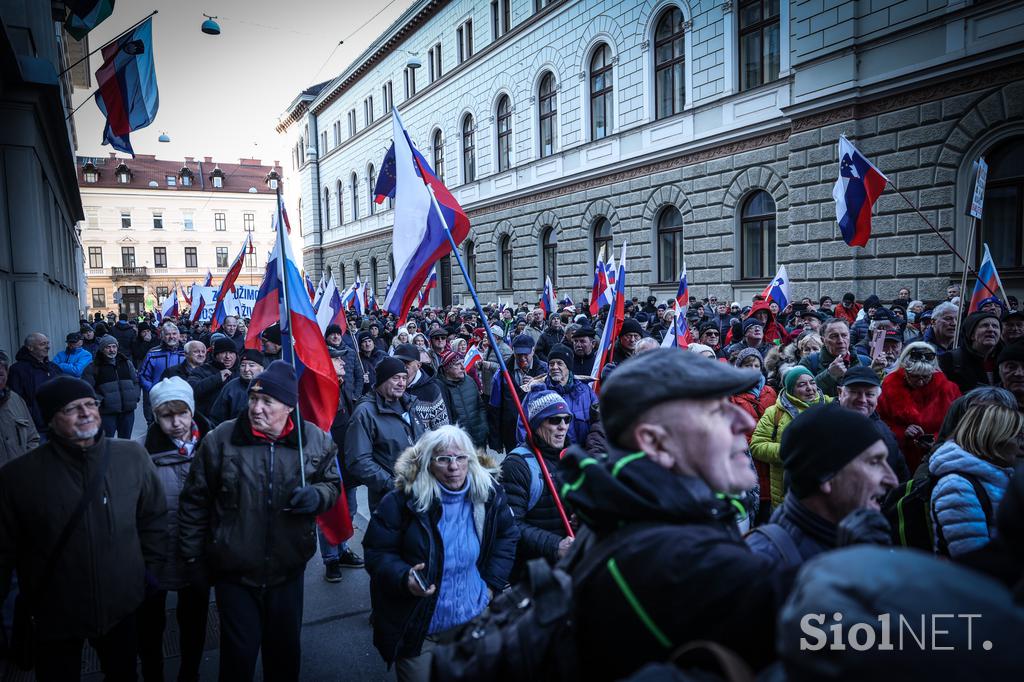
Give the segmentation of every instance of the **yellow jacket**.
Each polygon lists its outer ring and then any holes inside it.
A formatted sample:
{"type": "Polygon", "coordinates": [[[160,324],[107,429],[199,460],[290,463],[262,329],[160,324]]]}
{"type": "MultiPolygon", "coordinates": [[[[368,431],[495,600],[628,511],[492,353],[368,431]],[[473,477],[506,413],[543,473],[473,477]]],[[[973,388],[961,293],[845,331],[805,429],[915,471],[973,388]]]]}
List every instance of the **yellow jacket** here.
{"type": "Polygon", "coordinates": [[[750,443],[750,451],[752,456],[759,461],[769,464],[770,468],[771,496],[772,507],[774,508],[781,504],[785,494],[784,471],[780,454],[780,447],[783,431],[796,416],[811,406],[830,402],[833,400],[819,391],[818,397],[815,401],[804,402],[785,391],[781,391],[775,404],[768,407],[756,425],[750,443]]]}

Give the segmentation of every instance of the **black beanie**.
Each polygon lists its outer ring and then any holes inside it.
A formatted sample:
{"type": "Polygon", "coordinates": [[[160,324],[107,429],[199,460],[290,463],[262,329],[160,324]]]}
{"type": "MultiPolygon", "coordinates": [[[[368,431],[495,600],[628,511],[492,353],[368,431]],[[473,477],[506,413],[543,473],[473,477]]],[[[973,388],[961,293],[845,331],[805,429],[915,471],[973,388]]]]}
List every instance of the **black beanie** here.
{"type": "Polygon", "coordinates": [[[881,438],[872,421],[859,413],[842,407],[835,403],[810,407],[795,418],[783,431],[780,448],[780,454],[785,472],[786,483],[791,491],[800,500],[817,492],[819,485],[829,480],[846,465],[881,438]]]}
{"type": "Polygon", "coordinates": [[[386,381],[399,373],[407,373],[407,369],[403,361],[395,357],[386,357],[377,364],[375,369],[376,373],[376,379],[375,388],[380,386],[386,381]]]}
{"type": "Polygon", "coordinates": [[[49,424],[57,412],[72,402],[85,398],[96,398],[96,394],[88,383],[80,379],[65,375],[61,375],[44,382],[38,389],[35,396],[44,424],[49,424]]]}
{"type": "Polygon", "coordinates": [[[1009,361],[1024,362],[1024,342],[1014,342],[1006,345],[998,356],[996,364],[997,367],[1003,363],[1009,361]]]}
{"type": "Polygon", "coordinates": [[[290,407],[295,407],[298,395],[297,381],[295,371],[291,364],[277,359],[269,365],[266,370],[252,380],[249,386],[249,393],[259,393],[267,395],[290,407]]]}
{"type": "Polygon", "coordinates": [[[254,349],[244,349],[239,360],[239,362],[246,360],[262,365],[265,365],[265,357],[262,352],[254,349]]]}
{"type": "Polygon", "coordinates": [[[221,353],[230,352],[235,353],[237,356],[238,351],[237,347],[231,339],[225,336],[220,336],[213,344],[213,355],[215,356],[221,353]]]}
{"type": "Polygon", "coordinates": [[[282,337],[280,325],[279,323],[275,323],[264,330],[261,335],[264,340],[278,345],[282,345],[282,337]]]}
{"type": "Polygon", "coordinates": [[[548,354],[548,361],[557,359],[560,360],[565,364],[567,368],[571,369],[573,366],[574,353],[570,348],[560,343],[558,343],[552,346],[548,354]]]}

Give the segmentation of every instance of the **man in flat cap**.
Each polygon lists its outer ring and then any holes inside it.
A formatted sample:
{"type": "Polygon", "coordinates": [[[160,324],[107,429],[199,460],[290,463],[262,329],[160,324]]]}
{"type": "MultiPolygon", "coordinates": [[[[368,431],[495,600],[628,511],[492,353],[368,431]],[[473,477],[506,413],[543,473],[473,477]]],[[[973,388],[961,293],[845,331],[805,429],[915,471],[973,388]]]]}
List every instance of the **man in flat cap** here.
{"type": "Polygon", "coordinates": [[[581,576],[575,587],[581,679],[619,679],[630,675],[647,662],[662,660],[676,647],[696,639],[716,641],[738,653],[756,670],[773,658],[775,614],[791,583],[792,574],[751,551],[742,540],[736,521],[748,514],[741,497],[757,480],[746,451],[746,438],[755,425],[751,417],[728,398],[759,383],[760,374],[674,349],[656,349],[624,362],[601,388],[601,412],[610,451],[605,461],[596,461],[574,445],[559,464],[566,502],[586,524],[590,539],[582,531],[576,542],[585,563],[592,552],[611,552],[589,576],[581,576]]]}

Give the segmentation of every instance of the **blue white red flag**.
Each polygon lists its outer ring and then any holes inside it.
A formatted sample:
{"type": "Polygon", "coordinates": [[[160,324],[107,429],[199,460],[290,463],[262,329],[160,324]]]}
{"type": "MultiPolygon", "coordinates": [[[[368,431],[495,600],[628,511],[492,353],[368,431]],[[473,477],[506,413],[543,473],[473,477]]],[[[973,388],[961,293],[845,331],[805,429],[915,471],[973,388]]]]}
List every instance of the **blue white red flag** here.
{"type": "Polygon", "coordinates": [[[570,295],[566,295],[559,303],[563,306],[574,306],[574,302],[570,295]]]}
{"type": "Polygon", "coordinates": [[[372,286],[367,286],[367,310],[377,312],[380,310],[380,307],[375,296],[375,292],[372,286]]]}
{"type": "Polygon", "coordinates": [[[279,250],[275,245],[265,269],[265,274],[260,286],[247,330],[245,342],[245,347],[249,349],[262,350],[261,334],[267,329],[280,321],[281,288],[278,270],[279,250]]]}
{"type": "Polygon", "coordinates": [[[780,309],[784,309],[790,302],[789,281],[785,265],[780,267],[776,276],[761,293],[766,301],[774,301],[779,305],[780,309]]]}
{"type": "MultiPolygon", "coordinates": [[[[182,285],[180,285],[182,297],[187,305],[191,305],[192,299],[190,293],[192,288],[187,288],[182,285]]],[[[190,287],[196,287],[195,282],[194,281],[190,287]]]]}
{"type": "Polygon", "coordinates": [[[437,287],[437,278],[436,267],[432,267],[431,269],[429,278],[419,296],[417,303],[417,307],[421,309],[425,307],[428,303],[431,290],[437,287]]]}
{"type": "Polygon", "coordinates": [[[146,127],[155,119],[159,106],[159,97],[155,71],[152,37],[152,19],[150,18],[128,33],[102,48],[103,61],[95,74],[98,88],[94,99],[106,119],[103,144],[110,144],[117,150],[134,155],[128,133],[146,127]]]}
{"type": "Polygon", "coordinates": [[[461,207],[449,191],[435,176],[428,163],[416,150],[403,126],[397,109],[392,109],[393,143],[383,163],[375,191],[377,198],[394,196],[395,202],[393,236],[393,250],[396,278],[383,307],[398,318],[398,325],[403,323],[434,263],[452,250],[446,232],[447,227],[456,246],[468,235],[470,224],[461,207]],[[439,210],[435,210],[430,194],[432,189],[439,210]]]}
{"type": "Polygon", "coordinates": [[[194,289],[193,291],[190,321],[195,322],[199,320],[203,311],[207,304],[207,302],[204,294],[205,288],[200,288],[198,289],[194,289]]]}
{"type": "Polygon", "coordinates": [[[325,333],[328,326],[336,323],[341,329],[343,334],[347,333],[347,319],[345,313],[345,309],[340,292],[338,290],[332,274],[327,280],[321,297],[316,308],[317,321],[322,333],[325,333]]]}
{"type": "Polygon", "coordinates": [[[478,347],[474,345],[468,349],[463,361],[463,365],[466,372],[471,371],[483,358],[478,347]]]}
{"type": "Polygon", "coordinates": [[[888,181],[885,175],[866,159],[844,135],[839,138],[839,176],[833,188],[833,195],[836,205],[836,216],[843,239],[849,246],[865,246],[871,234],[871,213],[875,202],[882,193],[888,181]]]}
{"type": "Polygon", "coordinates": [[[671,329],[666,332],[662,342],[661,347],[668,348],[676,347],[685,350],[692,341],[692,335],[686,318],[687,308],[679,308],[676,312],[671,329]]]}
{"type": "Polygon", "coordinates": [[[977,280],[970,300],[968,313],[976,312],[993,297],[1000,302],[999,293],[1003,288],[995,265],[992,259],[989,248],[986,242],[983,246],[983,256],[981,264],[977,272],[977,280]]]}
{"type": "Polygon", "coordinates": [[[684,261],[675,300],[677,309],[688,309],[689,297],[686,269],[685,261],[684,261]]]}
{"type": "Polygon", "coordinates": [[[597,256],[589,305],[589,312],[592,317],[597,315],[601,306],[601,299],[608,286],[607,273],[604,261],[604,246],[602,245],[601,250],[597,256]]]}
{"type": "Polygon", "coordinates": [[[353,306],[356,313],[361,316],[366,314],[366,310],[365,287],[361,281],[359,276],[357,274],[353,289],[354,295],[353,302],[353,306]]]}
{"type": "Polygon", "coordinates": [[[213,276],[211,271],[208,268],[204,282],[203,287],[212,287],[212,280],[213,276]]]}
{"type": "Polygon", "coordinates": [[[177,293],[177,286],[176,283],[170,294],[166,296],[158,312],[158,322],[166,318],[176,318],[179,313],[177,293]]]}
{"type": "Polygon", "coordinates": [[[612,295],[613,299],[598,345],[594,373],[595,380],[594,387],[595,392],[599,391],[601,370],[611,360],[614,354],[614,348],[624,321],[626,266],[626,255],[628,243],[623,242],[621,256],[616,277],[615,289],[612,295]]]}
{"type": "Polygon", "coordinates": [[[308,295],[311,302],[315,301],[316,295],[316,289],[306,273],[303,271],[303,278],[305,287],[308,295]]]}
{"type": "Polygon", "coordinates": [[[539,302],[539,306],[544,312],[545,319],[553,312],[557,311],[556,294],[549,276],[546,276],[543,292],[539,302]]]}
{"type": "MultiPolygon", "coordinates": [[[[228,314],[225,301],[231,295],[231,300],[234,301],[235,283],[242,269],[246,255],[251,254],[254,250],[250,232],[247,236],[240,251],[231,265],[220,287],[215,308],[211,320],[211,332],[215,332],[222,325],[228,314]]],[[[234,310],[229,314],[234,314],[234,310]]]]}
{"type": "Polygon", "coordinates": [[[341,297],[343,308],[347,310],[354,308],[354,302],[356,295],[356,284],[354,283],[347,288],[341,297]]]}

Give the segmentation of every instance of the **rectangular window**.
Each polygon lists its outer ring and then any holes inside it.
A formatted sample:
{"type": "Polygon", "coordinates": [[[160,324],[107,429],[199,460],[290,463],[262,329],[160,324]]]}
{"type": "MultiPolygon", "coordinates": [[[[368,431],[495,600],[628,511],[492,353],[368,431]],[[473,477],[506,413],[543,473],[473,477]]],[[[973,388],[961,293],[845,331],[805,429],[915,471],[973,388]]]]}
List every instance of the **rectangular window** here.
{"type": "Polygon", "coordinates": [[[382,87],[382,94],[384,113],[390,113],[393,108],[393,90],[392,81],[388,80],[382,87]]]}
{"type": "Polygon", "coordinates": [[[89,268],[94,269],[101,269],[103,266],[102,247],[96,246],[90,246],[88,249],[88,254],[89,268]]]}
{"type": "Polygon", "coordinates": [[[181,186],[192,186],[193,180],[191,175],[182,175],[181,180],[181,186]]]}
{"type": "Polygon", "coordinates": [[[364,100],[364,119],[367,126],[369,126],[374,120],[374,114],[373,99],[371,95],[364,100]]]}
{"type": "Polygon", "coordinates": [[[347,116],[348,120],[348,131],[349,137],[355,136],[356,132],[356,116],[355,109],[353,109],[348,112],[347,116]]]}
{"type": "Polygon", "coordinates": [[[154,268],[167,269],[167,254],[166,247],[154,247],[154,268]]]}
{"type": "Polygon", "coordinates": [[[472,19],[467,19],[462,25],[458,27],[456,32],[457,42],[457,57],[460,64],[471,57],[473,53],[473,34],[472,36],[473,24],[472,19]]]}
{"type": "Polygon", "coordinates": [[[778,78],[780,69],[780,33],[779,0],[741,0],[739,8],[740,89],[745,90],[759,86],[778,78]]]}
{"type": "Polygon", "coordinates": [[[166,185],[169,187],[175,187],[177,184],[177,180],[176,176],[172,175],[166,175],[166,185]]]}
{"type": "Polygon", "coordinates": [[[85,207],[86,223],[86,227],[89,229],[99,229],[99,209],[94,207],[85,207]]]}
{"type": "Polygon", "coordinates": [[[197,259],[197,247],[184,247],[185,265],[186,268],[198,268],[197,259]]]}
{"type": "Polygon", "coordinates": [[[162,212],[153,212],[153,229],[158,230],[162,230],[164,226],[163,221],[163,216],[162,212]]]}
{"type": "Polygon", "coordinates": [[[415,70],[406,67],[404,71],[405,91],[405,98],[408,99],[416,95],[416,74],[415,70]]]}
{"type": "Polygon", "coordinates": [[[334,122],[332,127],[333,137],[333,143],[336,148],[340,144],[341,140],[341,126],[340,120],[334,122]]]}
{"type": "Polygon", "coordinates": [[[220,268],[224,268],[228,267],[228,247],[216,247],[216,267],[220,268]]]}
{"type": "Polygon", "coordinates": [[[321,132],[321,147],[320,152],[325,154],[328,149],[328,145],[327,147],[328,142],[327,131],[325,130],[321,132]]]}
{"type": "Polygon", "coordinates": [[[429,82],[433,82],[441,77],[442,73],[441,56],[441,44],[437,42],[428,52],[428,60],[429,82]]]}
{"type": "Polygon", "coordinates": [[[92,297],[92,307],[97,308],[106,307],[105,288],[94,287],[91,291],[92,297]]]}
{"type": "Polygon", "coordinates": [[[243,227],[246,232],[254,232],[255,213],[243,213],[243,227]]]}
{"type": "Polygon", "coordinates": [[[161,302],[168,297],[170,292],[168,287],[164,286],[155,287],[156,296],[159,302],[161,302]]]}
{"type": "Polygon", "coordinates": [[[194,214],[190,213],[183,213],[183,223],[185,231],[194,231],[194,214]]]}
{"type": "Polygon", "coordinates": [[[215,231],[226,231],[226,218],[225,213],[217,212],[215,215],[215,231]]]}
{"type": "Polygon", "coordinates": [[[130,211],[126,211],[122,210],[120,216],[121,214],[121,229],[132,229],[132,222],[131,215],[130,211]]]}
{"type": "Polygon", "coordinates": [[[223,177],[219,175],[212,176],[212,183],[214,188],[223,188],[223,177]]]}
{"type": "Polygon", "coordinates": [[[135,268],[135,251],[134,247],[121,247],[122,257],[122,267],[127,268],[135,268]]]}

